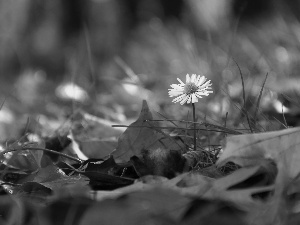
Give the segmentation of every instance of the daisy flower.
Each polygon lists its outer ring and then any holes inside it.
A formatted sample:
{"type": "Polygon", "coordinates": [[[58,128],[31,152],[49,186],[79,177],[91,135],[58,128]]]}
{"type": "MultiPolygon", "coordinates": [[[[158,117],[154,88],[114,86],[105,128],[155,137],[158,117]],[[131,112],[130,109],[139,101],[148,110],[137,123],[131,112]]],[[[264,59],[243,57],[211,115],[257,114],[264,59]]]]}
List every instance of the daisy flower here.
{"type": "Polygon", "coordinates": [[[213,93],[210,86],[211,86],[210,80],[206,81],[208,79],[203,76],[194,74],[190,77],[188,73],[186,76],[186,83],[182,82],[178,77],[177,80],[181,83],[179,84],[175,84],[169,85],[173,88],[172,89],[168,89],[169,96],[172,97],[177,97],[171,101],[175,103],[180,102],[181,106],[182,105],[186,103],[193,103],[198,102],[198,98],[202,98],[202,96],[207,96],[211,93],[213,93]]]}

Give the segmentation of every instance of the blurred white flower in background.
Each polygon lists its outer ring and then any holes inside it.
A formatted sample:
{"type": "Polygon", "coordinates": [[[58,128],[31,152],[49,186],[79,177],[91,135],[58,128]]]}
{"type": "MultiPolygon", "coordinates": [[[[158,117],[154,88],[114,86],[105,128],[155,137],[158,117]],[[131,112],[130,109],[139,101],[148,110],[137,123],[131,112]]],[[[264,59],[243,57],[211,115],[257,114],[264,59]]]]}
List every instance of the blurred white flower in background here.
{"type": "Polygon", "coordinates": [[[67,100],[72,100],[80,102],[84,102],[88,100],[89,97],[88,96],[87,92],[82,88],[76,84],[71,82],[69,83],[63,84],[57,87],[56,91],[56,95],[61,98],[67,100]]]}
{"type": "Polygon", "coordinates": [[[171,101],[175,103],[179,102],[182,105],[186,103],[193,103],[198,102],[198,98],[202,98],[202,96],[207,96],[211,93],[213,93],[210,86],[211,86],[210,80],[206,82],[207,78],[204,76],[194,74],[190,77],[188,73],[186,76],[186,83],[182,82],[178,77],[177,80],[181,83],[179,84],[175,84],[169,85],[173,88],[171,89],[167,89],[170,91],[168,92],[170,97],[177,97],[171,101]]]}

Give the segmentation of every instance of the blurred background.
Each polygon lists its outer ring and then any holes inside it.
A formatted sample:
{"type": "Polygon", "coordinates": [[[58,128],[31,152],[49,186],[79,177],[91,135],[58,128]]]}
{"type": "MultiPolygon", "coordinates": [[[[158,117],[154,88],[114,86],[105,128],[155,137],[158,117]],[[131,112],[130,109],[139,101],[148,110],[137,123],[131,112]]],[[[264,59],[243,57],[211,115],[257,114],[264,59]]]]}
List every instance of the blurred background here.
{"type": "Polygon", "coordinates": [[[251,115],[258,114],[251,121],[260,123],[260,131],[298,125],[299,105],[300,33],[300,0],[229,0],[225,1],[213,0],[53,0],[49,1],[29,0],[18,0],[10,1],[0,0],[0,101],[3,105],[0,112],[0,128],[1,140],[17,137],[26,131],[36,129],[40,126],[50,132],[58,128],[64,119],[71,115],[78,109],[86,111],[101,118],[118,123],[128,124],[131,118],[135,118],[140,110],[142,99],[147,99],[152,109],[162,113],[171,119],[187,118],[191,107],[172,103],[167,93],[170,84],[177,83],[176,77],[184,80],[187,73],[204,75],[212,80],[214,93],[197,104],[197,116],[213,123],[223,125],[226,119],[228,126],[247,128],[244,123],[245,115],[242,111],[243,106],[251,115]],[[241,76],[236,62],[241,69],[245,85],[246,99],[242,98],[241,76]],[[262,86],[264,87],[259,104],[259,110],[255,113],[262,86]],[[267,73],[268,77],[264,84],[267,73]]]}

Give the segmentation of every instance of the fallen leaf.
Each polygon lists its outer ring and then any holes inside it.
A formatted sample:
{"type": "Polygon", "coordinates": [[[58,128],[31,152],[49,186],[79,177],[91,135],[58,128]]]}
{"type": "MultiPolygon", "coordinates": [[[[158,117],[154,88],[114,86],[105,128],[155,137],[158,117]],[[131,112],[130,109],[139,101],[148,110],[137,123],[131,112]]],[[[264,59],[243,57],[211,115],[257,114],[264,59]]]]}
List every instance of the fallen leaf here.
{"type": "Polygon", "coordinates": [[[296,177],[299,174],[300,170],[299,164],[300,160],[300,153],[299,149],[300,141],[299,136],[300,128],[291,128],[283,130],[271,132],[252,134],[240,135],[228,137],[226,140],[226,146],[223,153],[218,160],[217,163],[218,166],[222,166],[227,162],[231,161],[240,165],[243,166],[257,165],[257,163],[260,163],[261,159],[269,159],[280,165],[285,168],[287,176],[292,179],[296,177]]]}
{"type": "Polygon", "coordinates": [[[69,176],[65,175],[65,173],[56,166],[52,164],[46,167],[42,168],[41,168],[35,173],[30,174],[29,176],[25,177],[22,179],[20,179],[18,183],[25,184],[29,182],[34,183],[38,183],[38,184],[50,189],[51,190],[55,190],[68,185],[77,184],[88,185],[89,180],[85,177],[80,176],[82,175],[73,176],[69,176]]]}
{"type": "Polygon", "coordinates": [[[88,210],[82,218],[80,223],[80,225],[91,224],[97,224],[100,220],[102,225],[115,225],[122,224],[126,225],[155,224],[174,224],[179,221],[182,217],[191,200],[182,196],[176,191],[160,188],[155,188],[147,191],[140,191],[124,195],[116,200],[109,199],[101,201],[88,210]]]}
{"type": "Polygon", "coordinates": [[[0,224],[25,224],[25,211],[23,205],[22,205],[20,200],[8,195],[1,195],[0,198],[0,224]]]}
{"type": "MultiPolygon", "coordinates": [[[[58,152],[62,152],[71,142],[71,141],[66,135],[62,136],[57,135],[55,136],[50,138],[46,138],[45,143],[45,148],[48,149],[53,150],[58,152]]],[[[57,161],[59,157],[59,155],[53,153],[45,152],[45,155],[49,156],[53,161],[57,161]]]]}
{"type": "Polygon", "coordinates": [[[246,211],[251,211],[253,206],[254,207],[261,204],[262,200],[253,198],[255,197],[253,196],[262,193],[269,193],[269,199],[271,194],[274,190],[275,186],[273,185],[259,186],[254,186],[250,183],[246,186],[242,188],[238,185],[248,180],[257,174],[261,169],[260,165],[255,167],[243,168],[239,169],[228,175],[224,177],[215,180],[211,183],[211,187],[203,196],[210,199],[220,199],[235,203],[242,209],[246,211]]]}
{"type": "Polygon", "coordinates": [[[81,159],[85,160],[89,158],[103,158],[110,154],[117,146],[117,138],[122,134],[125,129],[121,128],[111,127],[114,123],[110,121],[91,115],[85,112],[79,112],[75,117],[74,125],[71,133],[69,136],[73,142],[73,148],[76,153],[81,159]]]}
{"type": "Polygon", "coordinates": [[[70,197],[68,198],[61,198],[44,207],[40,209],[38,215],[37,213],[39,223],[42,224],[50,224],[48,225],[55,224],[59,225],[68,224],[74,224],[74,225],[78,224],[78,222],[82,217],[88,208],[89,209],[95,203],[94,201],[88,198],[84,197],[80,197],[72,198],[74,197],[70,197]]]}
{"type": "Polygon", "coordinates": [[[135,156],[134,156],[130,158],[130,162],[131,162],[138,176],[141,177],[148,175],[152,174],[151,173],[151,171],[145,163],[137,157],[135,156]]]}
{"type": "Polygon", "coordinates": [[[90,179],[90,183],[89,183],[94,190],[113,190],[122,187],[127,186],[133,183],[134,181],[133,179],[122,177],[111,175],[105,173],[89,171],[87,172],[81,172],[81,173],[90,179]]]}
{"type": "Polygon", "coordinates": [[[245,216],[245,212],[239,209],[233,204],[229,202],[217,200],[195,199],[191,204],[184,216],[182,223],[179,224],[182,225],[206,224],[221,225],[246,225],[245,216]]]}
{"type": "Polygon", "coordinates": [[[258,172],[260,168],[259,166],[254,166],[256,167],[244,168],[239,169],[232,173],[226,176],[215,180],[214,184],[214,188],[215,188],[218,190],[223,191],[228,189],[233,186],[238,184],[244,181],[258,172]]]}
{"type": "Polygon", "coordinates": [[[111,169],[117,166],[117,165],[115,162],[113,157],[109,157],[109,158],[105,160],[99,159],[89,159],[83,162],[79,168],[79,170],[81,170],[84,172],[92,172],[90,171],[97,172],[108,173],[111,169]]]}
{"type": "Polygon", "coordinates": [[[82,140],[86,138],[97,138],[102,139],[114,137],[117,137],[122,134],[125,130],[124,128],[114,127],[111,126],[115,124],[115,123],[111,121],[104,119],[98,117],[87,113],[83,111],[82,111],[77,114],[72,131],[76,139],[80,139],[82,140]]]}
{"type": "Polygon", "coordinates": [[[204,196],[204,195],[207,191],[211,189],[212,185],[214,179],[204,176],[196,172],[192,172],[194,173],[185,173],[178,176],[168,181],[164,182],[163,186],[168,186],[169,188],[174,189],[178,191],[184,196],[196,197],[197,198],[204,196]]]}
{"type": "Polygon", "coordinates": [[[148,149],[154,145],[156,145],[157,140],[158,140],[157,136],[157,132],[153,129],[148,127],[158,127],[158,122],[148,121],[153,119],[152,115],[149,109],[147,102],[144,99],[141,112],[139,118],[127,128],[125,132],[119,137],[118,144],[116,150],[112,153],[117,163],[124,163],[129,161],[132,156],[136,156],[140,158],[142,154],[142,149],[148,149]]]}
{"type": "Polygon", "coordinates": [[[81,150],[87,157],[88,158],[101,158],[103,159],[113,152],[113,150],[115,150],[117,146],[117,141],[116,139],[112,140],[114,139],[109,140],[105,139],[89,138],[91,139],[81,140],[82,141],[77,140],[78,143],[81,150]]]}

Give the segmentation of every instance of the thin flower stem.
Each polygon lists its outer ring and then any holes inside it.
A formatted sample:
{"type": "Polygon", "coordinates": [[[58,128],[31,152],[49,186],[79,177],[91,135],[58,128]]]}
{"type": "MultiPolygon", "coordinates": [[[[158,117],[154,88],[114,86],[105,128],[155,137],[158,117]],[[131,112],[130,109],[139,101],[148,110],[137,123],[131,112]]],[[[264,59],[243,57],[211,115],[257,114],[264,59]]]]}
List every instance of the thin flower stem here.
{"type": "Polygon", "coordinates": [[[196,144],[197,144],[196,137],[197,130],[196,129],[196,122],[195,109],[195,105],[196,104],[192,103],[193,111],[193,115],[194,129],[194,151],[198,150],[197,149],[196,144]]]}

